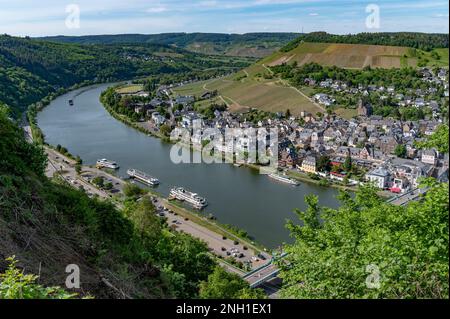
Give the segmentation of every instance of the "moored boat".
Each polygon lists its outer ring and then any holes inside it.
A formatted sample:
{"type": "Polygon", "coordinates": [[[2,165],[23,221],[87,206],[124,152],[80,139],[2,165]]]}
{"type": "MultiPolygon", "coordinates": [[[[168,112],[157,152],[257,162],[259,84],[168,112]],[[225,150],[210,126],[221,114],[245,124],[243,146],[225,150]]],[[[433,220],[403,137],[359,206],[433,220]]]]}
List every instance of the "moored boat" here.
{"type": "Polygon", "coordinates": [[[128,168],[127,173],[130,177],[135,179],[145,184],[152,186],[156,186],[160,183],[158,179],[147,174],[143,172],[136,169],[129,169],[128,168]]]}
{"type": "Polygon", "coordinates": [[[104,168],[115,169],[113,170],[119,169],[119,166],[116,162],[105,159],[99,159],[96,163],[96,167],[99,168],[104,168]]]}
{"type": "Polygon", "coordinates": [[[181,187],[176,187],[170,190],[170,197],[173,199],[178,199],[176,200],[184,201],[192,205],[196,208],[201,209],[207,206],[208,205],[206,199],[202,197],[195,193],[188,191],[181,187]]]}
{"type": "Polygon", "coordinates": [[[298,186],[299,184],[298,182],[286,176],[281,175],[277,174],[269,174],[268,176],[273,179],[281,182],[295,186],[298,186]]]}

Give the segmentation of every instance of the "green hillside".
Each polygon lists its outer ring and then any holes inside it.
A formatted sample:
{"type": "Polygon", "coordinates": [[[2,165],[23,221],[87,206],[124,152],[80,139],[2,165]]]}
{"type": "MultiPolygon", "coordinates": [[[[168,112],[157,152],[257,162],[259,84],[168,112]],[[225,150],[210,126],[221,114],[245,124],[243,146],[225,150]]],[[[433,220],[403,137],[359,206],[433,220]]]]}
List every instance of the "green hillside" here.
{"type": "Polygon", "coordinates": [[[26,109],[28,105],[37,101],[50,94],[78,84],[124,80],[158,74],[180,74],[188,78],[209,77],[240,69],[250,64],[249,60],[244,58],[239,59],[207,56],[193,53],[180,49],[158,44],[111,44],[89,45],[55,43],[1,35],[0,40],[0,100],[6,103],[17,113],[26,109]]]}
{"type": "Polygon", "coordinates": [[[322,107],[311,101],[308,97],[309,92],[305,89],[300,90],[291,86],[288,82],[272,74],[271,67],[280,66],[284,64],[302,66],[315,63],[325,66],[334,66],[346,69],[361,70],[367,67],[387,69],[398,69],[407,67],[432,66],[448,67],[448,48],[433,48],[429,52],[406,47],[378,45],[338,43],[319,43],[299,42],[288,51],[281,50],[259,61],[253,65],[232,75],[222,78],[188,85],[175,89],[175,93],[179,94],[201,96],[204,92],[217,90],[219,94],[212,103],[225,103],[234,111],[240,111],[255,108],[272,112],[285,112],[289,110],[292,114],[297,115],[304,111],[314,114],[325,111],[322,107]]]}
{"type": "Polygon", "coordinates": [[[298,37],[299,33],[258,33],[236,34],[204,33],[166,33],[162,34],[145,35],[141,34],[105,35],[70,37],[65,36],[47,37],[41,39],[45,40],[66,43],[91,44],[118,44],[129,43],[142,44],[146,43],[161,44],[185,49],[192,52],[210,55],[219,55],[249,57],[255,57],[260,58],[269,55],[298,37]]]}
{"type": "Polygon", "coordinates": [[[266,59],[266,64],[270,66],[275,66],[280,64],[297,62],[298,65],[303,65],[309,63],[317,63],[322,65],[361,69],[365,67],[380,68],[393,68],[425,66],[448,66],[448,48],[433,49],[429,52],[411,48],[398,46],[390,46],[359,44],[333,43],[317,43],[301,42],[296,47],[289,51],[281,51],[266,59]]]}

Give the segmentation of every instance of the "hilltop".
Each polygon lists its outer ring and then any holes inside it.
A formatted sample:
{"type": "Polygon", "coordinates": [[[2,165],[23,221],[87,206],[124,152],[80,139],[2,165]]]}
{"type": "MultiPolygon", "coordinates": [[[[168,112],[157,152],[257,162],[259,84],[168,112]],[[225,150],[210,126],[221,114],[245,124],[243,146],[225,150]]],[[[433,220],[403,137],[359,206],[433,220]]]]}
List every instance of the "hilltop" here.
{"type": "Polygon", "coordinates": [[[283,50],[266,59],[265,63],[270,66],[275,66],[280,64],[297,62],[298,66],[314,62],[322,65],[361,69],[366,67],[379,68],[393,68],[425,66],[448,66],[448,48],[435,48],[428,52],[408,47],[380,45],[339,43],[321,43],[301,42],[289,51],[283,50]]]}
{"type": "MultiPolygon", "coordinates": [[[[279,78],[273,74],[271,67],[280,66],[284,64],[301,66],[314,63],[324,66],[335,66],[339,68],[361,70],[367,68],[395,69],[409,67],[414,68],[422,66],[441,67],[448,67],[448,48],[429,47],[429,51],[403,46],[343,43],[309,42],[303,42],[305,35],[301,37],[280,50],[261,60],[249,67],[230,76],[192,84],[181,87],[174,90],[176,94],[201,96],[204,92],[218,90],[218,95],[213,102],[227,104],[232,111],[241,111],[256,108],[264,111],[277,112],[284,112],[288,110],[294,115],[299,115],[303,110],[314,114],[325,111],[323,107],[312,101],[309,97],[309,89],[299,89],[292,86],[285,80],[279,78]]],[[[403,42],[392,42],[399,44],[403,42]]]]}
{"type": "Polygon", "coordinates": [[[42,40],[65,43],[90,44],[121,44],[126,43],[143,44],[147,43],[156,44],[161,44],[184,49],[191,52],[212,55],[218,55],[261,58],[271,54],[295,39],[300,35],[297,33],[258,33],[236,34],[206,33],[166,33],[164,34],[125,34],[113,35],[71,36],[58,36],[41,38],[42,40]]]}

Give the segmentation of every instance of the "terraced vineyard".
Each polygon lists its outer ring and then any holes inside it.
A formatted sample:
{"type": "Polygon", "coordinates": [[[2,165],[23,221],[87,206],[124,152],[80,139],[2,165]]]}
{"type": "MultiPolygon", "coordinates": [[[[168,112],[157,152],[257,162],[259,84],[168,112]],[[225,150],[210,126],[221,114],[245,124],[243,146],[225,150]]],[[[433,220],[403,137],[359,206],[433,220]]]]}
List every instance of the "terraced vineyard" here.
{"type": "Polygon", "coordinates": [[[431,57],[431,53],[412,49],[407,47],[354,44],[320,43],[309,43],[303,42],[294,49],[288,52],[279,52],[268,58],[270,66],[280,65],[278,64],[296,62],[300,65],[313,62],[329,66],[333,65],[344,68],[363,68],[369,66],[375,68],[398,68],[407,66],[416,67],[419,61],[419,56],[424,59],[428,59],[430,65],[448,65],[448,49],[434,49],[442,57],[439,61],[431,57]]]}

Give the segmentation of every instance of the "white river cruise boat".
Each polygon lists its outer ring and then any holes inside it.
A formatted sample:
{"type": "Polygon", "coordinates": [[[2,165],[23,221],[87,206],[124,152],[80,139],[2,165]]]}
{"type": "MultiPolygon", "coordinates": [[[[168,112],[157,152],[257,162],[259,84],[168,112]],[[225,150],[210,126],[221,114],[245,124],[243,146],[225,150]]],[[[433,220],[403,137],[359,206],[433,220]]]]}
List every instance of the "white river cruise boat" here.
{"type": "Polygon", "coordinates": [[[298,182],[285,176],[277,174],[269,174],[268,176],[273,179],[281,182],[295,186],[298,186],[299,184],[298,182]]]}
{"type": "Polygon", "coordinates": [[[113,170],[119,169],[119,165],[116,162],[107,160],[108,159],[101,159],[96,162],[96,167],[99,168],[104,168],[115,169],[113,170]]]}
{"type": "Polygon", "coordinates": [[[192,205],[197,209],[201,209],[207,206],[207,202],[205,198],[201,197],[197,194],[192,192],[190,192],[181,187],[174,187],[170,192],[170,197],[177,200],[184,201],[192,205]]]}
{"type": "Polygon", "coordinates": [[[141,171],[134,169],[129,169],[128,168],[127,173],[130,177],[135,179],[147,185],[152,186],[156,186],[160,183],[158,179],[147,174],[141,171]]]}

